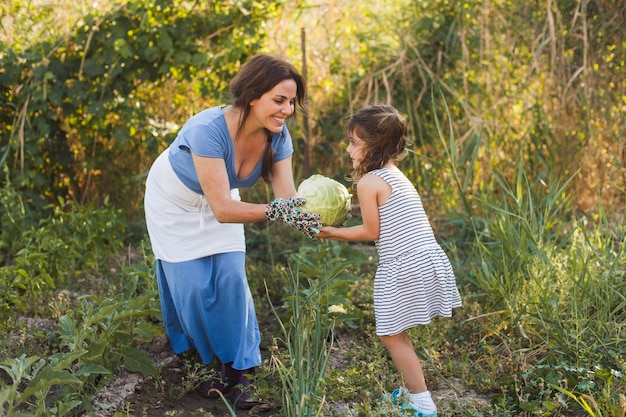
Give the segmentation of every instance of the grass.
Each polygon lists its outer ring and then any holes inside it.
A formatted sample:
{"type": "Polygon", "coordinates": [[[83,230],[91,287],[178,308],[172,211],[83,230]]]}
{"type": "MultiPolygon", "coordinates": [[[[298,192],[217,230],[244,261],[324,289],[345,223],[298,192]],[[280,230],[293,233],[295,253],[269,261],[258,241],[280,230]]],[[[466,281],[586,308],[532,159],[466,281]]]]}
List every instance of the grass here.
{"type": "MultiPolygon", "coordinates": [[[[626,259],[623,228],[603,215],[593,222],[578,216],[565,197],[566,182],[530,181],[521,168],[513,182],[500,177],[492,194],[469,196],[471,210],[450,214],[438,228],[454,265],[465,304],[450,318],[410,332],[424,366],[428,384],[436,394],[446,389],[452,396],[439,404],[441,416],[485,416],[518,415],[623,417],[626,412],[626,339],[626,259]]],[[[85,228],[100,229],[114,225],[102,211],[95,216],[79,210],[72,215],[79,221],[65,222],[67,212],[40,224],[44,239],[31,230],[29,240],[16,257],[23,272],[14,279],[15,264],[4,265],[0,274],[5,291],[0,358],[0,405],[8,415],[78,415],[91,407],[90,398],[122,365],[148,375],[158,372],[137,346],[160,332],[151,257],[143,250],[111,252],[111,247],[123,247],[120,242],[105,241],[85,228]],[[55,258],[54,268],[62,275],[42,276],[42,260],[59,252],[58,241],[64,241],[66,258],[55,258]],[[93,244],[110,259],[108,270],[102,260],[85,258],[79,247],[93,244]],[[72,281],[65,269],[81,265],[81,276],[95,275],[94,285],[72,281]],[[80,235],[71,231],[72,224],[82,228],[80,235]],[[48,331],[30,324],[46,323],[48,331]],[[81,242],[66,236],[80,236],[81,242]]],[[[402,382],[374,332],[371,292],[375,261],[373,246],[309,240],[278,226],[271,231],[258,229],[251,232],[249,275],[252,292],[262,305],[261,296],[273,307],[270,313],[279,325],[271,336],[271,359],[264,365],[262,387],[285,416],[390,416],[397,413],[383,397],[402,382]],[[258,256],[270,245],[272,258],[258,256]]],[[[181,410],[172,410],[171,415],[183,415],[181,410]]],[[[159,386],[165,393],[174,387],[159,386]]],[[[211,415],[201,409],[195,415],[211,415]]],[[[187,383],[195,381],[192,370],[187,383]]]]}
{"type": "MultiPolygon", "coordinates": [[[[396,39],[397,26],[381,16],[379,31],[363,26],[378,49],[369,60],[384,66],[365,66],[355,91],[337,89],[354,103],[374,100],[373,91],[396,103],[404,103],[424,155],[414,155],[413,178],[424,186],[425,202],[435,216],[435,227],[457,271],[464,303],[452,318],[412,332],[431,388],[462,387],[488,399],[465,404],[460,396],[439,408],[443,416],[559,415],[625,416],[626,261],[623,212],[624,185],[621,131],[622,89],[624,63],[618,21],[624,6],[613,1],[590,9],[585,2],[557,3],[550,1],[503,9],[492,3],[463,3],[463,19],[432,33],[429,21],[444,18],[448,2],[403,10],[413,23],[396,39]],[[430,85],[442,85],[446,95],[456,98],[451,110],[432,90],[433,113],[424,105],[430,85]],[[398,40],[388,48],[369,35],[377,32],[398,40]],[[440,108],[448,118],[430,127],[440,108]],[[437,64],[424,54],[436,44],[437,64]],[[480,59],[471,53],[480,44],[480,59]],[[463,49],[448,44],[456,38],[463,49]],[[550,177],[551,169],[565,174],[550,177]]],[[[91,406],[90,399],[124,361],[146,373],[154,371],[135,346],[160,332],[151,257],[144,247],[126,247],[122,241],[124,222],[115,210],[96,210],[60,201],[40,218],[29,213],[26,195],[11,188],[7,167],[2,168],[7,178],[0,193],[0,379],[0,409],[11,415],[80,415],[91,406]]],[[[371,246],[321,245],[276,227],[249,227],[249,278],[257,300],[269,300],[282,326],[267,339],[275,341],[275,366],[265,370],[274,387],[267,391],[286,413],[300,413],[306,401],[307,413],[337,413],[332,405],[342,404],[343,415],[365,416],[392,415],[380,397],[399,382],[389,359],[374,335],[370,288],[375,262],[371,246]],[[321,342],[331,324],[340,345],[321,342]],[[348,313],[329,317],[327,307],[337,305],[348,313]]],[[[343,85],[351,59],[345,48],[330,48],[346,67],[339,71],[343,85]]],[[[323,117],[344,112],[345,103],[328,109],[328,99],[312,99],[309,104],[325,106],[323,117]]],[[[320,146],[320,150],[334,154],[343,148],[320,146]]],[[[326,42],[309,42],[309,48],[326,48],[326,42]]],[[[299,44],[281,33],[278,37],[288,44],[299,44]]],[[[345,28],[332,19],[321,19],[336,28],[345,28]]],[[[310,31],[309,36],[325,36],[326,30],[310,31]]],[[[329,130],[320,135],[325,141],[335,133],[329,130]]],[[[348,33],[341,33],[346,45],[350,44],[348,33]]],[[[171,415],[184,415],[184,410],[172,410],[171,415]]],[[[329,56],[318,50],[319,61],[329,56]]],[[[8,160],[9,146],[0,160],[8,160]]],[[[203,409],[192,415],[209,415],[203,409]]]]}

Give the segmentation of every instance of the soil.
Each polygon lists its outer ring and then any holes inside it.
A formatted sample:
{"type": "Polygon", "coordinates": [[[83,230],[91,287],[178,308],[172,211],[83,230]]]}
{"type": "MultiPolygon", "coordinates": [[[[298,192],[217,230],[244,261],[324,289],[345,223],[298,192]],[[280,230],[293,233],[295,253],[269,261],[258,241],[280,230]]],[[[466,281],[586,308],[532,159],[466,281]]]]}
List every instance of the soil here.
{"type": "MultiPolygon", "coordinates": [[[[185,379],[184,361],[172,351],[166,336],[161,336],[145,348],[160,366],[160,373],[158,377],[145,377],[121,369],[116,378],[96,395],[93,402],[99,406],[88,416],[110,417],[117,411],[138,417],[164,417],[168,415],[201,417],[211,413],[216,417],[232,417],[231,409],[220,399],[206,399],[193,389],[185,390],[181,388],[185,379]],[[175,410],[182,414],[170,414],[175,410]]],[[[455,403],[454,410],[466,404],[471,404],[474,409],[489,404],[489,398],[464,389],[460,380],[454,380],[453,386],[431,388],[432,397],[439,406],[439,416],[454,415],[445,411],[450,409],[450,404],[455,403]]],[[[248,416],[279,416],[278,409],[261,412],[239,410],[235,411],[237,417],[248,416]]],[[[350,352],[343,352],[340,345],[334,348],[332,366],[336,368],[348,360],[341,360],[350,352]]],[[[347,411],[349,404],[335,403],[330,405],[334,415],[357,415],[347,411]]]]}
{"type": "MultiPolygon", "coordinates": [[[[205,416],[199,410],[212,413],[215,417],[232,416],[230,409],[221,399],[206,399],[193,389],[184,390],[186,372],[184,361],[172,351],[166,336],[160,336],[151,344],[144,347],[161,367],[158,377],[145,377],[122,370],[112,383],[98,393],[94,400],[95,404],[100,404],[99,409],[89,415],[105,417],[112,416],[115,411],[123,411],[135,416],[163,417],[175,410],[182,411],[184,416],[205,416]]],[[[247,416],[255,414],[244,410],[235,410],[237,416],[247,416]]],[[[263,412],[262,416],[271,416],[273,412],[263,412]]]]}

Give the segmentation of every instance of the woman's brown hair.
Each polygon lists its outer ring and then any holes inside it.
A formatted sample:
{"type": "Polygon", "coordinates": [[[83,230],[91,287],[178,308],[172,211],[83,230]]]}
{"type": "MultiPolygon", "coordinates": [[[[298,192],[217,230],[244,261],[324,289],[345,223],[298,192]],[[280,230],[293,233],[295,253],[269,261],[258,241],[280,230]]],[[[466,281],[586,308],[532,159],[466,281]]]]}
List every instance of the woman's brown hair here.
{"type": "MultiPolygon", "coordinates": [[[[230,92],[233,99],[231,104],[241,110],[237,135],[241,131],[250,113],[250,102],[257,99],[283,81],[293,79],[296,83],[296,101],[300,107],[304,108],[306,89],[304,79],[294,66],[280,57],[268,54],[259,54],[250,59],[240,70],[230,83],[230,92]]],[[[272,145],[272,133],[267,130],[267,139],[268,143],[263,157],[262,170],[262,176],[266,182],[270,182],[274,159],[274,151],[272,145]]]]}

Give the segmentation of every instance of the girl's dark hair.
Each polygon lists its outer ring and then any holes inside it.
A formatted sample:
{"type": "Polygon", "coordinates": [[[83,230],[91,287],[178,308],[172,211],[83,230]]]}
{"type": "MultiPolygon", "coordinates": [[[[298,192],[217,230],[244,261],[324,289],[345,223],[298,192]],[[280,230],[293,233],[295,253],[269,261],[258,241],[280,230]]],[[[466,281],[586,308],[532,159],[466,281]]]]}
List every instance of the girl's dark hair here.
{"type": "Polygon", "coordinates": [[[354,184],[364,175],[371,170],[382,168],[390,161],[397,162],[404,158],[407,154],[408,136],[408,130],[406,118],[395,108],[389,105],[370,105],[362,109],[348,119],[346,130],[348,136],[355,134],[364,142],[363,157],[361,163],[351,173],[350,178],[354,184]]]}
{"type": "MultiPolygon", "coordinates": [[[[296,83],[296,102],[303,109],[306,91],[304,79],[292,64],[277,56],[266,54],[259,54],[250,59],[240,70],[230,83],[230,91],[232,98],[232,105],[241,110],[237,134],[240,133],[250,113],[250,103],[272,89],[282,81],[293,79],[296,83]]],[[[272,145],[272,133],[267,130],[267,137],[268,145],[263,156],[262,175],[265,181],[270,182],[274,159],[274,151],[272,145]]]]}

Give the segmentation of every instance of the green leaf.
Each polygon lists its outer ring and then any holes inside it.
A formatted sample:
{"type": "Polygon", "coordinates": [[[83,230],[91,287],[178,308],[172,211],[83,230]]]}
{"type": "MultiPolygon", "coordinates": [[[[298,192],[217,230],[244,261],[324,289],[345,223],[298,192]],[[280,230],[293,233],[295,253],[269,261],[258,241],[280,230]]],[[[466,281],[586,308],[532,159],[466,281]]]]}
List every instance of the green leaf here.
{"type": "Polygon", "coordinates": [[[59,412],[58,414],[59,416],[63,416],[68,415],[69,411],[79,406],[84,402],[80,400],[71,400],[73,401],[65,402],[60,402],[58,405],[59,412]]]}
{"type": "Polygon", "coordinates": [[[96,361],[101,360],[101,358],[105,357],[107,351],[110,347],[108,340],[104,339],[105,340],[100,340],[94,341],[90,343],[88,349],[88,353],[85,359],[89,361],[96,361]]]}
{"type": "Polygon", "coordinates": [[[75,349],[70,352],[63,352],[52,355],[48,359],[50,366],[51,366],[57,369],[69,368],[83,356],[87,353],[87,350],[81,349],[75,349]]]}
{"type": "Polygon", "coordinates": [[[101,365],[92,363],[81,365],[75,375],[84,376],[88,376],[93,374],[108,375],[112,373],[109,369],[101,365]]]}
{"type": "Polygon", "coordinates": [[[55,369],[51,366],[46,366],[33,378],[24,391],[22,395],[27,398],[38,392],[47,391],[54,385],[68,385],[66,384],[82,385],[82,381],[68,371],[55,369]]]}
{"type": "Polygon", "coordinates": [[[56,287],[55,283],[51,275],[46,272],[42,272],[40,276],[46,283],[51,289],[55,289],[56,287]]]}
{"type": "Polygon", "coordinates": [[[552,411],[557,408],[557,406],[554,402],[545,400],[547,401],[545,401],[542,402],[543,407],[548,411],[552,411]]]}
{"type": "Polygon", "coordinates": [[[148,47],[143,51],[143,55],[147,62],[157,62],[160,57],[159,49],[155,47],[151,46],[149,47],[148,47]]]}
{"type": "Polygon", "coordinates": [[[144,375],[148,375],[152,376],[156,374],[156,368],[154,364],[146,352],[134,347],[127,347],[122,351],[122,355],[125,363],[131,371],[135,372],[139,372],[144,375]]]}
{"type": "Polygon", "coordinates": [[[59,320],[59,329],[62,337],[70,338],[74,338],[77,333],[76,326],[72,318],[67,315],[63,315],[59,320]]]}
{"type": "Polygon", "coordinates": [[[12,397],[17,396],[15,392],[15,388],[11,387],[7,387],[0,390],[0,408],[1,408],[6,404],[10,402],[12,397]]]}
{"type": "Polygon", "coordinates": [[[140,322],[133,330],[133,334],[135,338],[144,341],[152,341],[155,329],[155,326],[149,323],[145,322],[140,322]]]}
{"type": "Polygon", "coordinates": [[[158,36],[156,40],[157,45],[161,48],[162,51],[165,51],[165,53],[171,53],[171,49],[173,48],[173,44],[172,39],[167,32],[163,31],[161,31],[158,36]]]}
{"type": "Polygon", "coordinates": [[[92,59],[87,59],[84,64],[82,68],[85,76],[89,78],[98,78],[104,74],[104,67],[94,60],[92,59]]]}

